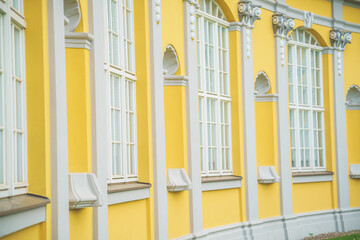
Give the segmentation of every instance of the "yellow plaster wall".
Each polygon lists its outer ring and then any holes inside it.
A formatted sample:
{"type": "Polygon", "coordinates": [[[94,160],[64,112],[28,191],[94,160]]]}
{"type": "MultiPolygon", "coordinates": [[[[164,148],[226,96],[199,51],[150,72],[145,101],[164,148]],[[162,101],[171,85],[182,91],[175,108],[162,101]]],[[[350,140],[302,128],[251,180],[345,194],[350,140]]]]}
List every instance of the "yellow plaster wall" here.
{"type": "MultiPolygon", "coordinates": [[[[152,141],[152,130],[151,107],[151,89],[150,70],[149,25],[149,17],[148,0],[138,0],[133,1],[134,11],[134,17],[135,57],[135,64],[137,81],[136,82],[136,97],[137,119],[137,133],[138,155],[138,178],[140,182],[147,182],[153,184],[153,164],[152,141]]],[[[149,239],[154,239],[154,215],[153,188],[150,188],[150,198],[145,201],[145,206],[144,213],[146,217],[147,228],[144,230],[149,239]]],[[[121,233],[117,233],[116,229],[113,229],[114,238],[121,233]]],[[[111,214],[112,207],[109,207],[109,214],[111,214]]]]}
{"type": "Polygon", "coordinates": [[[79,0],[80,9],[81,13],[81,16],[80,21],[78,26],[75,30],[75,32],[87,32],[89,31],[88,22],[88,1],[86,0],[79,0]]]}
{"type": "Polygon", "coordinates": [[[332,182],[319,182],[317,183],[310,183],[292,184],[293,188],[293,211],[296,215],[296,213],[300,213],[316,211],[332,209],[334,205],[333,206],[332,193],[332,182]]]}
{"type": "Polygon", "coordinates": [[[331,2],[330,1],[320,0],[300,0],[302,1],[296,0],[286,0],[285,3],[289,5],[291,7],[298,9],[315,13],[315,14],[331,18],[332,16],[331,2]]]}
{"type": "Polygon", "coordinates": [[[68,133],[68,142],[69,172],[91,172],[91,159],[92,155],[91,148],[91,108],[90,75],[90,60],[89,51],[84,49],[73,49],[67,48],[65,52],[66,54],[66,71],[67,83],[68,133]]]}
{"type": "Polygon", "coordinates": [[[206,229],[229,224],[241,221],[240,200],[240,189],[226,189],[228,190],[208,191],[202,193],[203,218],[203,228],[206,229]]]}
{"type": "MultiPolygon", "coordinates": [[[[278,164],[277,137],[276,102],[256,102],[255,104],[256,148],[257,166],[274,166],[277,172],[279,173],[278,164]]],[[[259,218],[261,219],[280,215],[280,194],[279,183],[275,183],[271,184],[258,184],[258,200],[259,218]]]]}
{"type": "Polygon", "coordinates": [[[273,13],[262,8],[261,20],[255,22],[255,26],[252,32],[253,34],[253,64],[254,84],[255,82],[255,77],[259,71],[264,71],[268,76],[270,80],[271,86],[269,93],[276,93],[275,65],[275,40],[272,27],[272,17],[273,13]]]}
{"type": "Polygon", "coordinates": [[[108,206],[108,218],[109,240],[117,240],[122,239],[131,240],[150,239],[149,233],[147,227],[148,223],[147,210],[148,200],[140,200],[119,204],[108,206]]]}
{"type": "MultiPolygon", "coordinates": [[[[229,50],[230,84],[230,92],[232,100],[231,105],[231,120],[232,142],[233,171],[233,174],[239,176],[244,176],[244,151],[243,120],[242,97],[242,84],[240,80],[241,78],[241,57],[241,43],[240,32],[236,31],[229,32],[229,50]]],[[[240,192],[239,199],[240,203],[241,217],[242,221],[246,221],[246,212],[245,191],[245,187],[241,187],[240,192]]]]}
{"type": "Polygon", "coordinates": [[[92,239],[92,219],[93,213],[92,208],[84,208],[82,209],[74,210],[70,210],[69,213],[70,238],[72,240],[72,239],[81,240],[85,240],[92,239]]]}
{"type": "MultiPolygon", "coordinates": [[[[25,44],[26,77],[27,127],[28,181],[29,185],[28,189],[29,193],[33,193],[51,198],[50,139],[50,108],[49,85],[48,40],[47,11],[47,0],[38,0],[36,1],[24,1],[24,14],[26,17],[27,26],[25,30],[26,39],[25,44]]],[[[49,203],[46,208],[46,222],[31,227],[6,237],[6,239],[36,239],[36,236],[49,239],[51,238],[51,206],[49,203]]]]}
{"type": "MultiPolygon", "coordinates": [[[[360,110],[346,110],[347,123],[346,121],[347,127],[348,160],[348,164],[360,164],[360,150],[359,146],[360,126],[360,110]]],[[[350,201],[350,207],[360,207],[360,179],[355,179],[349,178],[350,201]]]]}
{"type": "Polygon", "coordinates": [[[179,68],[175,74],[176,75],[185,75],[184,56],[184,33],[183,28],[184,30],[183,17],[183,1],[163,1],[161,5],[162,11],[162,27],[163,53],[168,44],[170,44],[175,48],[178,57],[179,63],[179,68]]]}
{"type": "Polygon", "coordinates": [[[46,224],[44,223],[40,223],[21,230],[14,233],[1,238],[0,239],[3,240],[35,240],[50,239],[50,237],[46,237],[45,231],[46,233],[46,224]]]}
{"type": "MultiPolygon", "coordinates": [[[[187,171],[188,168],[187,157],[186,108],[186,91],[185,87],[177,86],[166,86],[164,90],[165,112],[165,129],[166,151],[166,164],[167,168],[183,168],[187,171]]],[[[168,224],[169,238],[176,238],[190,233],[189,199],[189,194],[187,190],[182,192],[174,193],[168,192],[167,196],[168,204],[168,224]]]]}
{"type": "Polygon", "coordinates": [[[358,24],[360,24],[360,9],[358,8],[348,6],[344,5],[343,6],[343,19],[346,21],[358,24]]]}
{"type": "MultiPolygon", "coordinates": [[[[359,67],[360,57],[360,34],[356,33],[352,33],[352,43],[346,45],[346,49],[344,52],[344,65],[345,95],[345,99],[348,90],[350,86],[354,84],[360,87],[360,71],[359,67]]],[[[353,164],[360,164],[360,150],[359,146],[360,126],[360,110],[347,110],[346,112],[348,155],[348,165],[353,164]]],[[[350,207],[360,207],[360,180],[357,180],[349,178],[350,202],[350,207]]]]}

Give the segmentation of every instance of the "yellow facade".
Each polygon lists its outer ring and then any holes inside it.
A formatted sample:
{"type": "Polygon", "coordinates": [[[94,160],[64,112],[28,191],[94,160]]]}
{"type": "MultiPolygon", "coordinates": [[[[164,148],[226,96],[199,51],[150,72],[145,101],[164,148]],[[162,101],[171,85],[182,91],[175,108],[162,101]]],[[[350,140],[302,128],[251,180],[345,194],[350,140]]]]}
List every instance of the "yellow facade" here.
{"type": "MultiPolygon", "coordinates": [[[[353,85],[360,87],[359,71],[360,53],[360,4],[346,0],[341,10],[335,9],[331,1],[319,0],[253,1],[249,8],[254,9],[260,4],[261,16],[252,23],[239,19],[239,0],[212,0],[212,8],[218,7],[224,16],[221,20],[201,7],[207,1],[177,0],[128,0],[129,4],[110,11],[105,1],[100,12],[93,8],[99,4],[92,0],[73,0],[79,12],[76,27],[70,32],[65,31],[65,48],[61,50],[65,57],[66,95],[60,97],[66,102],[68,159],[57,160],[67,162],[66,173],[95,173],[101,193],[91,192],[104,205],[68,210],[68,219],[61,219],[52,209],[58,198],[53,187],[58,178],[54,174],[57,165],[53,162],[51,134],[61,135],[49,116],[54,109],[50,92],[51,61],[49,39],[55,38],[48,31],[50,13],[48,4],[56,0],[23,0],[25,22],[25,46],[27,151],[27,193],[49,198],[51,203],[31,209],[43,209],[44,218],[19,229],[13,224],[14,231],[3,236],[0,223],[0,239],[57,239],[52,234],[58,221],[66,221],[68,239],[204,239],[265,239],[263,230],[273,226],[272,239],[300,239],[307,235],[300,228],[314,218],[314,232],[329,231],[347,231],[360,228],[360,180],[338,172],[339,167],[344,167],[349,171],[356,165],[360,167],[359,137],[360,133],[360,88],[357,105],[346,104],[348,91],[353,85]],[[306,29],[318,42],[317,50],[321,52],[321,71],[324,120],[323,126],[324,136],[325,168],[300,172],[292,168],[290,150],[285,160],[283,150],[291,147],[278,144],[285,139],[279,121],[281,112],[279,99],[288,99],[289,92],[280,92],[280,83],[288,83],[288,55],[287,44],[292,41],[285,36],[274,35],[274,14],[277,7],[290,19],[294,18],[295,27],[287,35],[296,29],[306,29]],[[229,131],[232,169],[210,173],[203,170],[194,175],[192,169],[199,169],[203,158],[199,150],[200,130],[194,132],[190,122],[194,113],[198,117],[202,113],[190,111],[190,105],[199,103],[199,95],[225,102],[228,95],[189,88],[199,83],[201,68],[214,69],[216,80],[223,70],[228,75],[231,131],[229,131]],[[122,119],[121,132],[124,136],[121,140],[116,139],[112,126],[115,117],[98,118],[98,112],[110,113],[111,99],[115,94],[109,79],[114,75],[135,83],[136,90],[132,100],[128,89],[118,96],[127,103],[118,108],[128,117],[130,101],[136,101],[135,141],[128,136],[133,127],[130,118],[122,119]],[[136,174],[127,174],[134,163],[128,151],[124,176],[115,176],[113,166],[117,158],[111,141],[126,145],[132,141],[136,142],[136,174]],[[250,96],[255,105],[252,113],[244,104],[254,89],[244,89],[244,82],[255,84],[257,75],[261,71],[267,74],[269,87],[266,93],[250,96]],[[198,17],[204,18],[204,26],[210,22],[226,28],[225,35],[218,35],[210,43],[196,38],[201,35],[198,17]],[[186,190],[171,192],[168,169],[183,169],[191,182],[186,190]],[[346,42],[341,50],[330,39],[330,31],[334,30],[333,21],[342,26],[342,33],[351,32],[351,44],[346,42]],[[121,38],[118,45],[119,67],[110,57],[115,48],[109,36],[111,21],[117,21],[121,38]],[[169,45],[175,52],[177,68],[173,74],[161,71],[167,62],[163,55],[169,45]],[[273,166],[280,180],[262,184],[259,167],[273,166]],[[205,61],[206,68],[198,63],[201,44],[218,47],[205,61]],[[154,95],[154,81],[163,84],[162,99],[154,95]],[[338,80],[343,82],[344,100],[335,95],[338,80]],[[338,149],[341,130],[347,142],[347,149],[338,149]],[[102,16],[103,28],[96,34],[96,14],[102,16]],[[164,126],[156,125],[159,116],[154,113],[160,104],[164,126]],[[305,11],[315,14],[310,26],[304,17],[305,11]],[[122,66],[134,57],[134,71],[122,66]],[[220,48],[225,49],[228,58],[221,63],[220,48]],[[100,66],[96,65],[95,57],[98,52],[103,53],[100,66]],[[103,83],[103,92],[99,93],[95,83],[103,83]],[[244,127],[252,132],[255,140],[245,134],[244,127]],[[244,121],[248,114],[253,114],[252,123],[244,121]],[[346,152],[347,159],[339,159],[338,153],[346,152]],[[216,59],[214,66],[206,65],[210,58],[216,59]],[[321,215],[334,220],[330,223],[321,220],[321,215]],[[126,46],[129,41],[133,45],[134,55],[126,46]],[[252,149],[256,150],[253,160],[248,157],[252,149]],[[99,95],[102,102],[110,105],[98,106],[99,95]],[[340,195],[347,188],[349,193],[345,197],[340,195]],[[160,153],[157,146],[163,146],[164,154],[160,153]],[[244,145],[253,139],[255,145],[244,145]],[[162,55],[155,49],[161,45],[162,55]],[[123,15],[127,8],[132,15],[123,15]],[[106,153],[104,158],[99,157],[99,152],[106,153]],[[111,186],[116,186],[117,191],[111,192],[111,186]],[[117,16],[107,16],[118,10],[117,16]],[[342,12],[342,20],[337,16],[337,12],[342,12]],[[284,4],[291,10],[281,9],[284,4]],[[333,224],[342,228],[332,229],[333,224]],[[101,135],[104,128],[108,134],[101,135]],[[251,66],[251,71],[243,66],[251,66]],[[342,101],[344,106],[336,104],[342,101]]],[[[220,150],[225,147],[225,138],[211,137],[202,140],[201,147],[216,143],[219,149],[217,157],[225,159],[220,150]]],[[[210,33],[205,31],[210,37],[220,32],[220,26],[210,33]]],[[[65,15],[65,24],[72,24],[73,18],[65,15]]],[[[219,120],[217,134],[222,134],[221,125],[227,125],[219,120]]],[[[217,112],[216,119],[225,118],[226,113],[217,112]]],[[[0,221],[7,221],[6,216],[0,215],[0,221]]],[[[59,9],[68,10],[65,2],[59,9]]],[[[80,190],[93,189],[88,185],[80,190]]],[[[71,186],[65,186],[66,193],[71,186]]]]}

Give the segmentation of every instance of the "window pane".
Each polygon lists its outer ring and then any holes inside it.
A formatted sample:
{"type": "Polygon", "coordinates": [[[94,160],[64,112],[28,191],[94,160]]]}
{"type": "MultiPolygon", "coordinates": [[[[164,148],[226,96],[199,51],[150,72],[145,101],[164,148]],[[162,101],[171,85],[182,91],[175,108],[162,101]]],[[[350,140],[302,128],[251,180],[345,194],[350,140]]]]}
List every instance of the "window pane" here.
{"type": "Polygon", "coordinates": [[[21,67],[20,50],[20,32],[15,26],[14,28],[14,64],[15,64],[14,68],[14,72],[15,76],[20,77],[21,77],[21,67]]]}
{"type": "Polygon", "coordinates": [[[22,151],[23,153],[22,144],[22,135],[22,134],[20,133],[16,134],[17,141],[16,139],[16,145],[17,153],[16,151],[17,157],[17,182],[22,182],[23,180],[23,158],[22,151]]]}

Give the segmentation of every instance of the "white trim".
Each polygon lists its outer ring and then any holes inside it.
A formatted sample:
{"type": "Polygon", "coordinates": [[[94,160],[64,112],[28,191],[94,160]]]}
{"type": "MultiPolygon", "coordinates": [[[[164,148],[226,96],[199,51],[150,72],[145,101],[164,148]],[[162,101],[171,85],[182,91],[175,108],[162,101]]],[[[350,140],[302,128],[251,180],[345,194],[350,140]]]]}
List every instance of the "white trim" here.
{"type": "Polygon", "coordinates": [[[333,54],[333,52],[334,48],[332,47],[323,47],[322,54],[333,54]]]}
{"type": "Polygon", "coordinates": [[[203,182],[202,185],[202,192],[208,191],[221,190],[228,189],[241,188],[242,185],[241,180],[241,179],[237,180],[220,181],[210,182],[203,182]]]}
{"type": "Polygon", "coordinates": [[[241,30],[241,26],[243,25],[239,22],[230,22],[229,28],[228,30],[229,32],[233,31],[237,31],[240,32],[241,30]]]}
{"type": "Polygon", "coordinates": [[[356,105],[345,103],[345,106],[346,110],[360,110],[360,105],[356,105]]]}
{"type": "Polygon", "coordinates": [[[199,164],[200,154],[200,144],[199,121],[198,81],[197,80],[197,48],[194,33],[194,26],[196,19],[194,6],[190,2],[185,0],[183,4],[184,14],[184,36],[185,58],[185,68],[186,74],[190,80],[186,89],[186,110],[187,124],[188,170],[189,177],[193,185],[189,193],[190,228],[193,235],[203,231],[202,201],[201,182],[201,165],[199,164]]]}
{"type": "MultiPolygon", "coordinates": [[[[104,69],[104,65],[105,55],[104,51],[105,47],[104,26],[104,12],[106,8],[104,3],[101,1],[93,0],[89,0],[88,4],[89,26],[89,33],[93,35],[95,39],[92,43],[92,47],[90,51],[90,74],[91,96],[92,147],[92,170],[98,179],[101,190],[105,196],[107,189],[107,167],[108,161],[104,161],[104,159],[109,159],[107,148],[108,144],[109,143],[103,139],[108,139],[108,132],[109,124],[107,124],[107,109],[103,106],[106,106],[106,91],[107,85],[102,82],[106,77],[104,69]]],[[[108,239],[108,214],[107,197],[104,197],[103,202],[103,206],[99,207],[93,208],[93,240],[104,240],[108,239]]]]}
{"type": "Polygon", "coordinates": [[[278,94],[259,94],[261,95],[257,95],[253,96],[255,97],[255,102],[277,102],[278,100],[278,94]]]}
{"type": "Polygon", "coordinates": [[[50,115],[51,121],[50,126],[51,134],[50,138],[51,146],[51,210],[52,217],[51,222],[52,227],[51,231],[52,239],[60,239],[64,240],[69,239],[69,194],[68,171],[68,142],[67,113],[66,74],[65,51],[64,18],[64,14],[63,1],[53,0],[47,0],[48,20],[49,57],[49,63],[50,115]]]}
{"type": "Polygon", "coordinates": [[[343,20],[343,6],[344,0],[334,0],[331,2],[332,12],[332,18],[339,20],[343,20]]]}
{"type": "Polygon", "coordinates": [[[168,239],[168,227],[167,204],[166,157],[165,148],[165,124],[164,101],[164,84],[163,71],[162,36],[161,5],[161,0],[148,0],[149,8],[149,47],[150,51],[151,91],[152,132],[153,158],[153,178],[154,200],[154,219],[155,239],[168,239]]]}
{"type": "Polygon", "coordinates": [[[166,75],[164,77],[164,86],[185,86],[185,88],[188,84],[188,77],[186,76],[170,75],[172,76],[166,75]]]}
{"type": "Polygon", "coordinates": [[[316,235],[323,233],[354,230],[359,228],[360,226],[358,219],[360,218],[360,208],[353,208],[342,210],[338,209],[304,213],[294,215],[290,217],[276,217],[270,218],[247,222],[239,222],[231,224],[208,229],[205,230],[201,236],[195,236],[190,234],[174,239],[179,240],[190,240],[199,239],[204,240],[208,239],[215,240],[221,240],[225,239],[229,240],[266,239],[280,240],[299,239],[309,236],[309,233],[316,235]]]}
{"type": "Polygon", "coordinates": [[[246,208],[247,219],[251,221],[258,219],[258,199],[257,188],[258,184],[257,182],[256,149],[255,122],[254,85],[252,43],[252,33],[251,29],[245,26],[241,26],[241,56],[242,90],[242,101],[243,119],[244,149],[245,173],[244,177],[245,182],[246,202],[246,208]]]}
{"type": "Polygon", "coordinates": [[[282,41],[281,36],[275,36],[275,47],[276,79],[276,92],[278,93],[277,110],[277,125],[278,145],[279,165],[280,187],[281,215],[286,216],[292,215],[293,211],[292,202],[291,170],[290,151],[290,136],[289,132],[290,126],[289,122],[288,93],[288,76],[287,67],[282,64],[282,57],[287,60],[286,50],[284,56],[281,49],[286,47],[286,41],[282,41]]]}
{"type": "Polygon", "coordinates": [[[299,183],[305,183],[322,182],[329,182],[333,181],[333,175],[309,175],[307,176],[294,176],[293,175],[292,180],[293,178],[292,183],[296,184],[299,183]]]}
{"type": "MultiPolygon", "coordinates": [[[[275,12],[281,13],[289,16],[289,17],[298,19],[303,21],[304,19],[304,13],[305,11],[293,8],[288,5],[281,3],[276,2],[278,1],[266,0],[253,0],[253,4],[258,4],[262,6],[262,8],[263,8],[270,11],[275,12]]],[[[314,20],[313,24],[316,24],[328,27],[333,27],[342,28],[345,30],[353,32],[360,33],[360,24],[357,24],[335,19],[322,16],[315,14],[314,15],[314,20]]]]}
{"type": "Polygon", "coordinates": [[[43,206],[29,210],[16,213],[4,216],[0,216],[0,237],[10,234],[23,229],[34,225],[42,222],[46,221],[46,206],[43,206]]]}
{"type": "Polygon", "coordinates": [[[83,48],[89,50],[91,49],[92,43],[94,39],[94,37],[92,34],[88,33],[69,32],[68,32],[66,33],[65,34],[65,47],[68,48],[83,48]]]}
{"type": "Polygon", "coordinates": [[[143,189],[139,189],[127,191],[122,191],[113,193],[109,193],[107,194],[108,200],[108,205],[112,205],[121,203],[139,200],[146,199],[150,197],[150,188],[145,188],[143,189]]]}
{"type": "Polygon", "coordinates": [[[338,60],[342,61],[341,62],[341,69],[344,69],[343,58],[343,51],[333,50],[333,78],[334,112],[335,141],[336,163],[336,170],[338,197],[338,203],[340,208],[347,208],[350,206],[349,191],[348,161],[347,150],[347,134],[345,130],[346,128],[346,117],[344,99],[345,99],[344,78],[343,74],[339,75],[337,71],[338,65],[338,60]]]}

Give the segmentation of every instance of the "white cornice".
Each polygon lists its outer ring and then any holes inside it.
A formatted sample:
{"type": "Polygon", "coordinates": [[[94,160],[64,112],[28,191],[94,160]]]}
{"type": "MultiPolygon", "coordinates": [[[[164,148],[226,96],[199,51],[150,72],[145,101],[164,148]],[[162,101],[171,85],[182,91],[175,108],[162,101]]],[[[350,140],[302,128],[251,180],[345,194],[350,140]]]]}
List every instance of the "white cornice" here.
{"type": "Polygon", "coordinates": [[[322,54],[333,54],[333,52],[334,48],[332,47],[324,47],[322,51],[322,54]]]}
{"type": "Polygon", "coordinates": [[[239,31],[240,33],[242,24],[239,22],[230,22],[229,30],[228,30],[229,32],[234,31],[239,31]]]}
{"type": "MultiPolygon", "coordinates": [[[[262,8],[274,12],[285,14],[290,17],[304,21],[304,13],[305,11],[293,8],[285,4],[274,2],[276,1],[268,0],[253,0],[254,5],[255,4],[260,4],[262,8]]],[[[348,22],[341,20],[337,20],[333,18],[330,18],[314,14],[314,24],[322,25],[328,27],[334,27],[344,29],[344,30],[353,32],[360,33],[360,24],[357,24],[348,22]]]]}
{"type": "Polygon", "coordinates": [[[89,33],[88,33],[68,32],[66,33],[65,34],[65,47],[68,48],[73,48],[86,49],[90,50],[91,48],[92,42],[94,39],[93,35],[89,33]]]}
{"type": "Polygon", "coordinates": [[[360,110],[360,105],[348,104],[347,102],[346,104],[345,107],[346,105],[346,110],[360,110]]]}
{"type": "Polygon", "coordinates": [[[188,79],[187,76],[171,75],[169,76],[164,76],[164,86],[184,86],[186,87],[188,83],[188,79]]]}
{"type": "Polygon", "coordinates": [[[276,94],[258,94],[260,95],[255,95],[254,100],[255,98],[255,102],[277,102],[278,100],[278,95],[276,94]]]}

